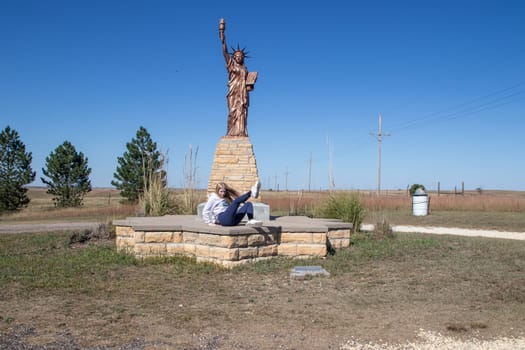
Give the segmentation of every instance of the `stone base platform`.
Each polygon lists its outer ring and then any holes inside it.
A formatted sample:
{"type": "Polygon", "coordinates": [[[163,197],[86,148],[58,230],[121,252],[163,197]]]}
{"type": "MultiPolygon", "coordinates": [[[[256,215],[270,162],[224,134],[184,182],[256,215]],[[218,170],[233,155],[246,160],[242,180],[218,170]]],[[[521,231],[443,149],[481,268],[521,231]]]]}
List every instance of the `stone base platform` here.
{"type": "Polygon", "coordinates": [[[139,258],[181,255],[196,257],[198,262],[212,262],[228,268],[243,264],[279,256],[299,258],[325,257],[328,252],[349,246],[352,225],[332,219],[316,219],[288,216],[266,221],[259,227],[249,226],[242,224],[230,227],[218,226],[208,226],[196,215],[175,215],[159,217],[132,217],[122,220],[115,220],[112,224],[116,226],[116,246],[119,251],[127,251],[139,258]]]}

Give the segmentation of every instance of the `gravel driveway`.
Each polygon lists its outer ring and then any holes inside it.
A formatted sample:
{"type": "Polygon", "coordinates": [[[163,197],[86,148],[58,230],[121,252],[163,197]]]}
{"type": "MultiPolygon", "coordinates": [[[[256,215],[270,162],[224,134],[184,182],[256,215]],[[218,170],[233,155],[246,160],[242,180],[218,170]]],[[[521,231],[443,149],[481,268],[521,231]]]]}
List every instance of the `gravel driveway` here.
{"type": "Polygon", "coordinates": [[[42,232],[61,231],[76,230],[93,229],[97,227],[103,223],[100,222],[65,222],[61,223],[49,223],[27,224],[0,224],[0,234],[18,233],[31,232],[42,232]]]}
{"type": "MultiPolygon", "coordinates": [[[[448,227],[420,226],[394,225],[392,228],[394,232],[409,233],[417,233],[440,234],[454,235],[474,237],[500,238],[504,239],[525,240],[525,232],[515,232],[491,230],[471,229],[448,227]]],[[[373,230],[374,226],[370,224],[366,224],[362,225],[362,230],[369,231],[373,230]]]]}

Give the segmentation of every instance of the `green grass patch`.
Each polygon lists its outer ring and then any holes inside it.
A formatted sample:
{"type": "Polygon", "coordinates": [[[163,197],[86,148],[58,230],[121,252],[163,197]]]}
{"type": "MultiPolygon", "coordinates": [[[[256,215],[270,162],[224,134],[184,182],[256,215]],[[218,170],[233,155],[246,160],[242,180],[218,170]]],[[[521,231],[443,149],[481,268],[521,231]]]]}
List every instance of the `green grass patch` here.
{"type": "Polygon", "coordinates": [[[324,258],[300,259],[302,260],[281,257],[262,261],[237,267],[234,271],[255,273],[262,274],[281,274],[286,273],[295,266],[302,265],[321,265],[332,274],[338,274],[351,273],[357,270],[361,265],[388,260],[400,260],[417,258],[419,256],[440,255],[449,248],[444,247],[443,238],[438,236],[407,234],[396,234],[395,237],[386,239],[378,239],[369,233],[361,232],[356,234],[352,235],[350,248],[337,250],[334,254],[324,258]]]}
{"type": "Polygon", "coordinates": [[[109,272],[121,266],[127,266],[136,264],[136,260],[130,255],[118,253],[112,246],[89,244],[81,248],[72,248],[68,246],[70,234],[64,233],[58,234],[28,234],[4,235],[0,237],[0,268],[3,272],[0,278],[0,285],[2,289],[9,285],[16,285],[21,291],[61,289],[70,291],[85,290],[90,290],[97,287],[99,283],[109,278],[109,272]]]}
{"type": "Polygon", "coordinates": [[[353,273],[363,265],[388,261],[399,261],[408,259],[417,260],[418,256],[425,257],[435,254],[443,249],[443,242],[437,237],[414,235],[395,234],[395,237],[387,239],[377,239],[366,233],[359,233],[352,236],[351,240],[351,244],[349,248],[339,250],[324,263],[325,268],[333,274],[353,273]]]}
{"type": "Polygon", "coordinates": [[[159,257],[140,260],[129,254],[117,252],[113,241],[92,242],[82,245],[69,245],[71,233],[65,233],[13,234],[0,236],[0,289],[4,292],[29,293],[33,291],[53,291],[60,290],[71,293],[93,293],[107,287],[110,280],[112,284],[118,285],[120,279],[125,279],[123,272],[126,268],[143,269],[153,269],[157,266],[166,267],[165,271],[172,276],[184,276],[221,273],[225,269],[210,263],[196,263],[196,258],[184,257],[159,257]]]}
{"type": "MultiPolygon", "coordinates": [[[[415,234],[396,234],[393,238],[377,239],[366,233],[359,233],[352,236],[350,248],[340,250],[324,259],[297,260],[285,258],[276,258],[241,266],[228,270],[210,263],[197,263],[193,257],[162,257],[139,260],[130,255],[117,252],[112,240],[104,244],[92,243],[69,246],[70,233],[0,235],[0,290],[4,293],[22,293],[63,291],[69,293],[93,294],[108,288],[129,288],[129,281],[144,276],[148,279],[204,278],[208,274],[212,279],[240,273],[252,276],[286,276],[293,267],[299,265],[321,265],[334,276],[358,273],[365,267],[376,265],[389,268],[395,266],[405,269],[418,269],[427,266],[453,272],[451,278],[473,278],[477,276],[492,276],[496,273],[509,274],[509,269],[521,275],[525,270],[525,255],[522,243],[512,241],[415,234]]],[[[496,277],[491,277],[497,284],[496,277]]]]}
{"type": "Polygon", "coordinates": [[[234,272],[247,272],[261,274],[281,274],[285,273],[292,268],[297,265],[319,264],[319,259],[313,259],[297,260],[289,258],[283,257],[279,257],[260,261],[252,264],[246,264],[238,266],[233,269],[234,272]]]}

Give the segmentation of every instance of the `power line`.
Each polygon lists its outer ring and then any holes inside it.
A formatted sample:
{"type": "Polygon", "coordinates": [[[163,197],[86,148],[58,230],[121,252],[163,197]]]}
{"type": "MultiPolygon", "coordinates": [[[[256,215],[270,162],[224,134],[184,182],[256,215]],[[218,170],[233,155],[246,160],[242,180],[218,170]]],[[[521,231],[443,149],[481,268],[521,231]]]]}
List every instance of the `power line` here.
{"type": "MultiPolygon", "coordinates": [[[[519,98],[512,98],[520,95],[525,94],[525,90],[519,90],[498,98],[492,99],[491,101],[478,104],[458,111],[454,111],[461,107],[471,105],[478,101],[482,101],[486,99],[518,88],[525,85],[525,81],[522,81],[511,86],[473,99],[468,101],[436,112],[430,113],[420,118],[416,119],[396,125],[390,130],[397,131],[418,127],[418,124],[425,122],[429,123],[456,119],[468,116],[490,110],[496,109],[503,106],[521,101],[525,99],[525,97],[519,98]],[[449,113],[442,116],[442,114],[446,113],[449,112],[449,113]]],[[[351,153],[355,152],[368,144],[370,142],[363,139],[361,142],[354,144],[353,148],[346,153],[351,153]]]]}
{"type": "Polygon", "coordinates": [[[419,123],[456,119],[496,108],[523,100],[525,98],[511,99],[514,97],[525,94],[525,90],[519,90],[490,100],[482,103],[475,103],[487,99],[518,88],[525,85],[525,81],[523,81],[511,86],[473,99],[464,103],[444,109],[440,111],[432,113],[420,118],[400,124],[391,130],[396,131],[410,128],[419,123]],[[472,105],[472,106],[464,108],[461,107],[472,105]]]}
{"type": "MultiPolygon", "coordinates": [[[[473,99],[468,101],[442,110],[437,112],[427,114],[426,116],[407,122],[398,124],[398,126],[390,130],[397,131],[419,127],[421,123],[425,122],[429,123],[457,119],[486,111],[496,109],[506,105],[524,100],[525,97],[517,98],[515,97],[525,94],[525,90],[519,88],[525,85],[525,80],[513,85],[493,92],[473,99]],[[494,98],[488,101],[487,99],[504,93],[507,92],[512,92],[503,96],[494,98]],[[473,106],[458,110],[457,109],[469,105],[473,106]],[[485,101],[482,103],[476,103],[476,102],[485,101]]],[[[381,148],[382,136],[390,136],[390,134],[384,134],[380,128],[377,134],[369,133],[378,139],[378,194],[381,189],[381,148]]],[[[347,155],[356,153],[361,149],[368,145],[370,141],[362,140],[353,144],[352,148],[346,151],[347,155]]]]}

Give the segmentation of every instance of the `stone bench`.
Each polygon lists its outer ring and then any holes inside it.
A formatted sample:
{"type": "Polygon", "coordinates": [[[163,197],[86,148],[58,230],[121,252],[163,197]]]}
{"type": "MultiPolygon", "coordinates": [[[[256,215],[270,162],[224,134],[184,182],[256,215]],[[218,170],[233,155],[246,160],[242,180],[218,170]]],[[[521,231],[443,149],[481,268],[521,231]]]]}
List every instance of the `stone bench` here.
{"type": "Polygon", "coordinates": [[[220,226],[208,226],[197,216],[192,215],[188,216],[177,215],[158,217],[135,217],[113,221],[116,228],[116,246],[119,251],[126,251],[139,258],[182,255],[194,257],[200,262],[212,262],[230,268],[240,264],[253,262],[278,256],[284,256],[294,258],[326,257],[327,252],[349,246],[351,229],[351,224],[334,220],[320,219],[313,219],[305,217],[283,217],[266,221],[259,227],[241,225],[228,227],[220,226]]]}

